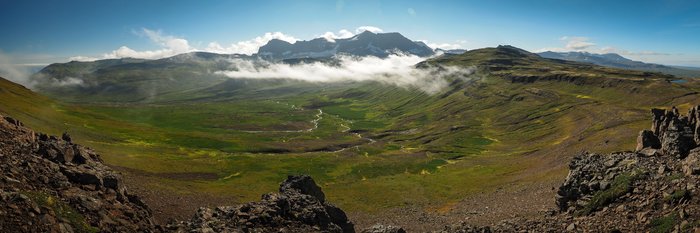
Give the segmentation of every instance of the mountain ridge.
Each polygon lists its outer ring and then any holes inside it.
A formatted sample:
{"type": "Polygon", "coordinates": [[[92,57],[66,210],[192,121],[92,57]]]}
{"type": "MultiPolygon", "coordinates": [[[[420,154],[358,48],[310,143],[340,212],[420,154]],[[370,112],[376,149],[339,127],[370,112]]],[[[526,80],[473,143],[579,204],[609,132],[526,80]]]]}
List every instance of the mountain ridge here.
{"type": "Polygon", "coordinates": [[[569,52],[561,52],[545,51],[545,52],[536,53],[545,58],[582,62],[605,66],[609,67],[627,69],[645,71],[660,72],[682,77],[700,77],[700,71],[693,70],[658,64],[650,63],[646,63],[639,61],[635,61],[624,57],[619,54],[615,53],[598,54],[594,53],[573,51],[569,52]]]}
{"type": "Polygon", "coordinates": [[[306,41],[298,41],[291,43],[278,39],[274,39],[259,48],[257,55],[264,59],[273,60],[277,60],[307,58],[328,58],[339,55],[366,56],[374,56],[382,58],[394,53],[410,54],[422,57],[432,56],[435,52],[424,43],[412,41],[397,32],[383,33],[374,33],[369,31],[365,31],[350,38],[335,39],[331,40],[324,38],[317,38],[306,41]]]}

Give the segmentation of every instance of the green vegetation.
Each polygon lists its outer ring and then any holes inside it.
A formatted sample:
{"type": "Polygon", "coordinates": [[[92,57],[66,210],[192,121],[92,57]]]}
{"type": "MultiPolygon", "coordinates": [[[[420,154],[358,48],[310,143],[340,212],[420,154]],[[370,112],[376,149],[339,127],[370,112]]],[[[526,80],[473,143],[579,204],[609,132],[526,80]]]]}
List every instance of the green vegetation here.
{"type": "Polygon", "coordinates": [[[594,195],[584,208],[577,215],[587,215],[613,202],[618,198],[626,194],[631,191],[633,182],[634,182],[642,177],[643,173],[639,171],[635,171],[631,172],[618,175],[613,181],[608,189],[599,191],[596,193],[594,195]]]}
{"type": "Polygon", "coordinates": [[[676,214],[675,212],[666,216],[655,219],[650,223],[651,231],[649,232],[656,233],[668,233],[673,231],[674,227],[678,222],[677,212],[676,214]]]}
{"type": "Polygon", "coordinates": [[[691,192],[685,189],[680,189],[682,190],[676,190],[670,195],[664,198],[664,201],[670,203],[674,204],[679,202],[690,198],[691,192]]]}
{"type": "Polygon", "coordinates": [[[100,231],[96,228],[89,225],[83,216],[77,211],[71,207],[67,204],[51,195],[40,192],[24,192],[23,194],[27,196],[34,202],[39,206],[48,208],[52,210],[56,215],[57,219],[66,219],[76,233],[95,233],[100,231]]]}

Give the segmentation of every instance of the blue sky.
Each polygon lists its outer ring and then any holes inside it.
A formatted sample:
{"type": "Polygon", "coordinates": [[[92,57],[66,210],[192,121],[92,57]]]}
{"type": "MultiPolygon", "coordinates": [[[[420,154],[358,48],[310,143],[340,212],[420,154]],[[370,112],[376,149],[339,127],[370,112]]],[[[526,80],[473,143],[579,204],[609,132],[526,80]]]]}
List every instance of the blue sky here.
{"type": "Polygon", "coordinates": [[[226,52],[248,51],[271,38],[299,39],[306,40],[331,32],[337,36],[342,34],[341,29],[353,34],[359,26],[372,26],[386,32],[399,32],[414,40],[425,40],[432,46],[471,49],[509,44],[532,51],[554,50],[563,51],[615,52],[634,59],[665,64],[700,66],[700,1],[667,0],[663,1],[583,1],[576,0],[510,1],[384,1],[378,0],[356,1],[349,0],[303,1],[83,1],[14,1],[0,0],[0,27],[3,31],[0,41],[0,53],[13,64],[64,62],[70,59],[91,59],[134,55],[154,58],[185,51],[198,50],[226,52]]]}

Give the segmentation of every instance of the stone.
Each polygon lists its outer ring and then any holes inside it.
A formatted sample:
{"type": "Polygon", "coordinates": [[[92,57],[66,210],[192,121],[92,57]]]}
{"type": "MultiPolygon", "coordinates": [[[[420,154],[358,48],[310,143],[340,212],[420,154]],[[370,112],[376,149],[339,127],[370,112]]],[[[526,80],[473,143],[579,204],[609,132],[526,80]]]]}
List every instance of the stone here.
{"type": "MultiPolygon", "coordinates": [[[[665,155],[672,155],[680,159],[684,158],[688,153],[692,149],[697,146],[696,138],[700,137],[698,134],[698,112],[697,114],[698,106],[696,106],[689,111],[688,116],[680,116],[678,109],[674,107],[670,110],[652,109],[653,120],[651,132],[659,139],[661,153],[665,155]]],[[[641,136],[646,133],[640,133],[640,137],[652,137],[650,136],[641,136]]],[[[639,140],[644,140],[639,138],[638,139],[638,148],[640,147],[639,140]]]]}
{"type": "Polygon", "coordinates": [[[62,233],[72,233],[74,232],[72,226],[71,228],[70,224],[66,223],[61,223],[60,225],[59,223],[60,231],[62,233]]]}
{"type": "Polygon", "coordinates": [[[72,147],[73,147],[74,155],[73,153],[72,163],[77,164],[86,164],[90,159],[90,157],[88,153],[85,149],[81,148],[77,145],[74,144],[72,147]]]}
{"type": "Polygon", "coordinates": [[[662,175],[664,174],[666,170],[666,166],[662,164],[662,166],[661,164],[657,170],[657,174],[662,175]]]}
{"type": "Polygon", "coordinates": [[[205,208],[200,208],[191,220],[166,226],[170,229],[179,229],[184,232],[196,231],[201,232],[202,223],[211,228],[216,232],[236,232],[243,228],[250,232],[274,232],[279,231],[282,225],[287,232],[354,232],[354,226],[341,209],[318,199],[326,196],[309,176],[290,176],[280,184],[280,193],[270,193],[263,195],[261,201],[248,203],[238,206],[220,207],[215,209],[205,208]]]}
{"type": "Polygon", "coordinates": [[[640,151],[644,149],[645,148],[657,149],[661,148],[661,144],[658,138],[654,133],[653,131],[649,130],[641,130],[637,139],[637,144],[635,152],[636,151],[640,151]]]}
{"type": "Polygon", "coordinates": [[[109,174],[102,178],[102,182],[104,186],[104,187],[113,189],[117,191],[121,190],[121,185],[119,176],[118,176],[115,174],[109,174]]]}
{"type": "Polygon", "coordinates": [[[689,176],[696,175],[700,175],[700,150],[693,150],[682,162],[682,169],[685,175],[689,176]]]}
{"type": "Polygon", "coordinates": [[[67,132],[64,132],[62,135],[61,139],[67,142],[71,143],[72,141],[72,140],[70,136],[67,132]]]}
{"type": "Polygon", "coordinates": [[[642,155],[648,157],[658,156],[661,155],[658,149],[648,148],[644,148],[636,152],[640,155],[642,155]]]}
{"type": "Polygon", "coordinates": [[[290,176],[280,185],[279,192],[282,193],[286,193],[294,191],[304,194],[312,196],[316,198],[321,202],[325,202],[325,196],[320,187],[318,187],[310,176],[306,175],[300,176],[290,176]]]}
{"type": "Polygon", "coordinates": [[[376,224],[372,226],[361,231],[363,233],[406,233],[406,231],[402,228],[397,226],[387,225],[376,224]]]}
{"type": "Polygon", "coordinates": [[[69,181],[79,184],[84,185],[88,185],[92,184],[98,186],[102,186],[102,180],[100,176],[94,171],[84,169],[76,168],[71,168],[67,169],[62,169],[63,174],[67,177],[69,181]]]}

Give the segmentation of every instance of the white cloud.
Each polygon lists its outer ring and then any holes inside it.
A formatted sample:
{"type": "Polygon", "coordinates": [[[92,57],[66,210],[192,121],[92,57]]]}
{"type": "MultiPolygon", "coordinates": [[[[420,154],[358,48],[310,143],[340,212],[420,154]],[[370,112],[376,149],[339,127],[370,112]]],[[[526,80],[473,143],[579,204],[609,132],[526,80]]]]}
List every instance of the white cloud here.
{"type": "Polygon", "coordinates": [[[407,11],[408,14],[412,16],[416,16],[416,11],[412,8],[408,8],[407,11]]]}
{"type": "Polygon", "coordinates": [[[156,31],[144,28],[134,34],[145,36],[155,43],[159,45],[162,49],[153,50],[137,51],[126,46],[122,46],[117,49],[98,57],[82,56],[75,56],[68,59],[75,61],[91,61],[101,59],[106,59],[125,58],[129,57],[133,58],[156,59],[172,56],[197,50],[194,47],[190,46],[188,41],[185,39],[163,34],[160,30],[156,31]]]}
{"type": "Polygon", "coordinates": [[[372,26],[361,26],[357,28],[356,28],[354,33],[346,29],[342,29],[337,32],[338,33],[330,32],[330,31],[320,35],[319,37],[324,38],[329,41],[333,42],[336,39],[342,39],[349,38],[357,34],[359,34],[365,31],[369,31],[375,33],[380,33],[384,31],[380,28],[372,26]]]}
{"type": "Polygon", "coordinates": [[[330,32],[326,32],[323,34],[318,37],[320,37],[324,38],[329,41],[333,41],[336,39],[340,39],[349,38],[355,35],[351,32],[345,29],[341,29],[343,30],[338,31],[338,33],[330,32]]]}
{"type": "Polygon", "coordinates": [[[4,53],[0,50],[0,77],[7,79],[13,82],[21,84],[28,87],[33,86],[29,79],[30,73],[31,75],[30,66],[14,64],[15,58],[10,55],[4,53]]]}
{"type": "Polygon", "coordinates": [[[626,56],[651,56],[670,55],[672,54],[650,51],[641,51],[637,52],[621,49],[615,47],[607,46],[603,47],[599,47],[594,43],[587,37],[577,37],[563,36],[559,40],[567,43],[562,47],[543,48],[535,51],[538,52],[552,51],[557,52],[566,52],[573,51],[594,53],[598,54],[615,53],[626,56]]]}
{"type": "Polygon", "coordinates": [[[596,45],[597,44],[590,42],[590,38],[584,37],[580,37],[576,36],[572,37],[568,36],[565,36],[560,38],[561,41],[565,41],[566,43],[565,48],[569,50],[579,51],[587,49],[596,45]]]}
{"type": "Polygon", "coordinates": [[[427,45],[431,48],[433,49],[437,49],[438,48],[447,50],[456,49],[465,49],[466,45],[468,42],[465,40],[457,40],[453,42],[455,43],[432,43],[427,40],[419,40],[427,45]]]}
{"type": "Polygon", "coordinates": [[[227,46],[223,46],[217,42],[210,42],[206,48],[202,49],[198,49],[190,45],[186,39],[163,34],[159,29],[157,31],[144,28],[136,34],[145,36],[162,48],[154,50],[137,51],[126,46],[122,46],[115,50],[97,57],[85,56],[76,56],[68,58],[73,61],[91,61],[103,59],[128,58],[157,59],[174,56],[174,55],[196,51],[202,51],[218,53],[229,53],[252,54],[257,52],[258,48],[273,39],[278,39],[292,43],[296,42],[298,39],[280,32],[269,32],[250,40],[233,43],[227,46]]]}
{"type": "Polygon", "coordinates": [[[231,78],[249,78],[264,79],[268,78],[283,79],[290,79],[314,82],[366,81],[374,81],[406,88],[410,87],[417,88],[430,94],[437,93],[448,86],[449,82],[445,77],[468,78],[473,73],[473,69],[459,67],[436,67],[420,69],[415,68],[415,64],[424,60],[424,58],[410,55],[391,55],[387,58],[367,57],[363,58],[341,57],[338,65],[330,65],[319,62],[294,65],[279,63],[268,63],[261,65],[250,61],[237,59],[231,61],[234,69],[215,72],[231,78]]]}
{"type": "Polygon", "coordinates": [[[372,26],[359,26],[355,31],[356,34],[359,34],[365,31],[369,31],[375,33],[380,33],[384,31],[380,28],[372,26]]]}
{"type": "MultiPolygon", "coordinates": [[[[253,54],[257,52],[259,48],[273,39],[279,39],[290,43],[294,43],[299,40],[292,36],[279,32],[268,32],[263,35],[245,41],[241,41],[225,45],[215,41],[208,43],[206,47],[202,48],[197,48],[191,45],[187,39],[164,34],[161,30],[154,30],[143,28],[141,30],[133,33],[143,36],[159,46],[159,49],[138,51],[124,45],[110,52],[97,56],[86,56],[82,55],[70,57],[69,60],[74,61],[92,61],[102,59],[131,58],[154,59],[158,59],[195,51],[201,51],[228,54],[253,54]]],[[[343,29],[337,32],[327,32],[319,36],[325,38],[330,41],[334,41],[335,39],[348,38],[365,31],[377,33],[384,32],[380,28],[372,26],[362,26],[355,29],[355,34],[349,30],[343,29]]]]}
{"type": "Polygon", "coordinates": [[[217,42],[213,42],[209,43],[207,47],[203,51],[209,52],[220,53],[232,53],[247,54],[249,55],[257,52],[259,48],[264,45],[268,42],[273,39],[277,39],[289,42],[290,43],[295,43],[298,39],[294,38],[293,36],[287,35],[281,32],[267,32],[263,36],[259,36],[250,40],[237,42],[229,45],[228,47],[224,47],[217,42]]]}
{"type": "Polygon", "coordinates": [[[565,36],[560,38],[560,41],[565,42],[564,47],[559,47],[543,48],[535,51],[539,52],[551,51],[556,52],[568,52],[572,51],[583,52],[587,52],[597,54],[615,53],[623,56],[629,59],[650,63],[670,64],[693,65],[693,61],[687,60],[677,60],[680,58],[686,58],[689,56],[682,54],[673,54],[646,50],[642,51],[632,51],[611,46],[606,46],[600,47],[595,43],[586,37],[575,37],[565,36]]]}

